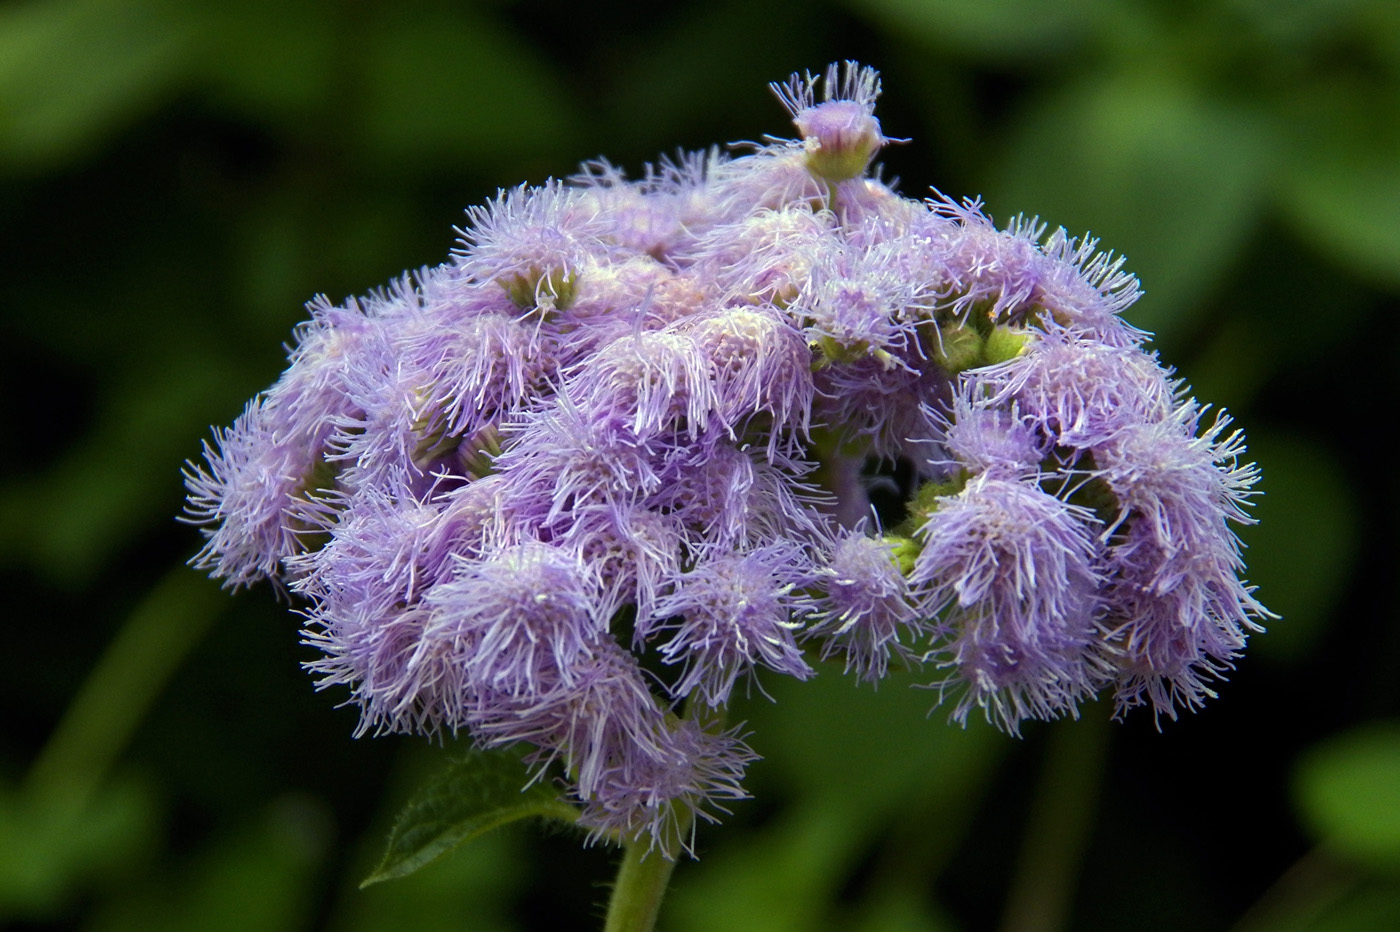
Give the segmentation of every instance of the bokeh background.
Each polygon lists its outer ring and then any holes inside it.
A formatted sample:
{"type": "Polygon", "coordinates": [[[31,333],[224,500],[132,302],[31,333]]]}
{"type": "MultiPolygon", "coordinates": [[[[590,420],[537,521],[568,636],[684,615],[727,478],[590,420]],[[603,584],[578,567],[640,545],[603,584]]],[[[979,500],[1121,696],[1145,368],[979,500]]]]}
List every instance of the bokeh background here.
{"type": "Polygon", "coordinates": [[[463,209],[523,180],[536,184],[601,154],[634,174],[661,153],[790,132],[765,83],[849,57],[882,69],[885,133],[911,139],[882,158],[905,194],[981,195],[997,220],[1032,212],[1127,254],[1147,293],[1129,314],[1204,398],[1233,412],[1263,470],[1257,525],[1243,532],[1261,599],[1280,614],[1204,711],[1175,722],[1088,708],[1082,721],[1031,725],[1019,741],[980,725],[949,727],[930,693],[896,682],[860,689],[833,668],[808,684],[768,682],[773,697],[739,709],[763,755],[732,818],[700,832],[699,861],[680,865],[661,929],[685,930],[1392,930],[1400,927],[1400,632],[1396,606],[1396,316],[1400,309],[1400,4],[1388,0],[684,0],[642,11],[620,0],[481,0],[11,0],[0,5],[0,560],[0,925],[19,930],[581,930],[598,926],[614,855],[568,834],[515,827],[484,838],[408,879],[358,891],[405,796],[456,750],[413,738],[351,739],[356,713],[310,685],[295,615],[266,587],[230,596],[183,565],[199,546],[197,531],[179,524],[182,462],[282,370],[285,344],[312,294],[360,295],[406,269],[444,261],[463,209]]]}

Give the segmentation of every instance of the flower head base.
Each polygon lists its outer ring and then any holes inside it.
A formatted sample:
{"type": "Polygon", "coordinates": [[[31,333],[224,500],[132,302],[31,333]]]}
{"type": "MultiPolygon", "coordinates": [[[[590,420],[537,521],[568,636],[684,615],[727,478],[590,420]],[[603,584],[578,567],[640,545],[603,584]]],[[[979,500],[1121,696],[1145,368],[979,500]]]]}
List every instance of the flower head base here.
{"type": "Polygon", "coordinates": [[[751,749],[720,720],[733,693],[773,676],[812,677],[815,657],[837,659],[861,680],[878,683],[892,666],[928,664],[959,721],[976,711],[1012,733],[1026,720],[1076,714],[1080,701],[1110,690],[1120,712],[1143,703],[1166,717],[1201,704],[1267,614],[1247,583],[1237,538],[1257,477],[1226,417],[1210,419],[1120,314],[1139,292],[1119,258],[1032,219],[998,229],[976,201],[907,200],[867,174],[885,138],[873,110],[880,88],[877,72],[849,63],[773,86],[801,135],[731,159],[714,150],[651,166],[637,182],[601,161],[570,182],[518,187],[471,211],[451,259],[342,306],[313,300],[285,374],[187,467],[188,517],[208,538],[194,562],[235,588],[268,577],[308,601],[306,641],[323,653],[307,667],[362,708],[361,731],[465,730],[482,746],[527,746],[527,759],[562,781],[594,836],[649,841],[669,857],[689,845],[689,828],[740,796],[751,749]],[[863,464],[898,463],[907,518],[886,533],[872,517],[863,464]]]}

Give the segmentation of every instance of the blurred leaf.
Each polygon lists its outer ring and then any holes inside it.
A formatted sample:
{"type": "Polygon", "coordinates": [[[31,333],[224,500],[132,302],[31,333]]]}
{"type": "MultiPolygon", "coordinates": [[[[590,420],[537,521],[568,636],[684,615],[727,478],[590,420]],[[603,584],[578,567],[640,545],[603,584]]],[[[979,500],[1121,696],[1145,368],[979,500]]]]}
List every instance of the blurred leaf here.
{"type": "Polygon", "coordinates": [[[1356,28],[1359,35],[1373,50],[1389,70],[1392,83],[1400,78],[1400,6],[1388,0],[1359,0],[1364,4],[1357,19],[1356,28]]]}
{"type": "Polygon", "coordinates": [[[261,816],[247,821],[238,833],[215,842],[193,861],[168,878],[153,878],[100,908],[87,929],[92,932],[292,932],[303,927],[317,892],[312,877],[330,839],[330,823],[320,801],[308,797],[290,795],[273,802],[261,816]]]}
{"type": "Polygon", "coordinates": [[[756,92],[791,69],[819,69],[825,62],[811,58],[819,53],[813,35],[826,11],[821,5],[789,0],[754,3],[743,0],[714,0],[708,3],[683,5],[679,14],[649,41],[636,47],[635,53],[608,64],[613,78],[601,101],[608,116],[608,155],[616,159],[621,147],[642,146],[642,158],[653,158],[657,147],[703,148],[719,142],[756,136],[769,130],[781,133],[788,127],[781,108],[772,96],[756,92]],[[771,37],[781,34],[784,40],[775,46],[771,37]]]}
{"type": "Polygon", "coordinates": [[[1226,24],[1237,22],[1252,32],[1256,32],[1276,53],[1296,55],[1333,40],[1340,34],[1354,27],[1359,19],[1368,16],[1379,7],[1394,6],[1387,0],[1229,0],[1221,6],[1233,16],[1226,24]]]}
{"type": "Polygon", "coordinates": [[[508,750],[472,751],[435,777],[411,798],[393,826],[383,858],[361,887],[411,874],[462,844],[490,830],[520,819],[541,817],[573,822],[578,811],[560,799],[551,783],[542,779],[531,783],[528,771],[517,755],[508,750]]]}
{"type": "Polygon", "coordinates": [[[1393,291],[1400,290],[1400,98],[1392,91],[1374,95],[1348,85],[1318,87],[1307,100],[1289,107],[1298,132],[1292,143],[1295,153],[1280,181],[1280,201],[1296,232],[1333,261],[1393,291]]]}
{"type": "Polygon", "coordinates": [[[182,564],[172,569],[130,613],[74,699],[27,776],[27,790],[36,800],[63,800],[63,808],[81,807],[84,795],[96,789],[166,683],[210,625],[226,609],[229,599],[214,583],[182,564]]]}
{"type": "Polygon", "coordinates": [[[155,105],[160,97],[185,78],[193,66],[198,32],[183,4],[148,0],[49,0],[0,7],[0,159],[32,164],[73,156],[104,134],[155,105]]]}
{"type": "Polygon", "coordinates": [[[1260,215],[1263,190],[1271,169],[1272,127],[1259,113],[1205,94],[1165,68],[1156,74],[1147,69],[1097,77],[1059,89],[1025,112],[1004,142],[1005,159],[985,189],[989,208],[1004,222],[1011,213],[1037,214],[1052,226],[1102,237],[1102,247],[1127,256],[1127,267],[1142,280],[1146,297],[1125,315],[1135,324],[1163,335],[1183,327],[1201,309],[1203,295],[1233,262],[1260,215]]]}
{"type": "Polygon", "coordinates": [[[877,815],[900,809],[910,793],[955,793],[969,778],[992,764],[1009,739],[975,721],[966,729],[948,723],[939,711],[931,711],[937,702],[937,692],[912,687],[933,678],[927,673],[892,673],[875,690],[827,665],[821,675],[805,683],[784,681],[771,684],[777,701],[753,705],[751,722],[778,777],[798,793],[877,815]]]}
{"type": "Polygon", "coordinates": [[[405,17],[393,12],[376,27],[366,47],[357,51],[357,70],[364,96],[363,132],[372,155],[399,168],[408,160],[452,167],[466,157],[492,165],[505,164],[530,156],[535,150],[567,148],[574,128],[565,90],[542,57],[469,6],[433,14],[405,17]]]}
{"type": "Polygon", "coordinates": [[[958,927],[951,919],[932,909],[926,889],[900,891],[875,899],[845,927],[850,932],[951,932],[958,927]]]}
{"type": "Polygon", "coordinates": [[[1385,888],[1369,889],[1344,899],[1305,927],[1306,932],[1392,932],[1400,927],[1400,886],[1393,885],[1385,888]]]}
{"type": "Polygon", "coordinates": [[[910,674],[890,676],[875,691],[829,667],[805,684],[785,679],[767,684],[776,702],[758,701],[747,713],[766,760],[753,769],[757,793],[792,800],[743,847],[730,847],[703,858],[700,866],[680,871],[666,921],[676,931],[734,928],[766,932],[809,932],[819,929],[845,929],[848,917],[834,910],[851,873],[871,854],[872,846],[896,851],[903,871],[925,882],[960,836],[986,771],[1011,740],[978,723],[964,730],[928,713],[936,694],[909,688],[918,678],[910,674]]]}
{"type": "Polygon", "coordinates": [[[937,46],[993,59],[1010,59],[1034,53],[1067,53],[1089,36],[1096,22],[1105,16],[1112,6],[1099,0],[1062,0],[1048,4],[1040,0],[852,0],[852,6],[883,22],[888,30],[903,34],[908,33],[937,46]]]}
{"type": "Polygon", "coordinates": [[[1269,917],[1268,921],[1255,922],[1241,928],[1239,932],[1392,932],[1400,927],[1400,886],[1392,882],[1388,884],[1372,883],[1339,895],[1325,897],[1325,902],[1295,904],[1291,913],[1269,917]]]}
{"type": "Polygon", "coordinates": [[[229,2],[206,2],[199,7],[206,20],[207,52],[200,65],[214,86],[215,101],[235,109],[253,121],[280,123],[322,115],[331,101],[338,62],[338,42],[343,40],[345,7],[326,0],[306,0],[290,3],[279,0],[233,0],[229,2]]]}
{"type": "Polygon", "coordinates": [[[1400,867],[1400,721],[1368,724],[1332,738],[1310,750],[1300,762],[1294,780],[1294,798],[1303,821],[1317,838],[1339,853],[1368,865],[1394,870],[1400,867]]]}
{"type": "Polygon", "coordinates": [[[153,788],[143,781],[125,778],[112,781],[94,793],[73,784],[45,787],[41,797],[0,787],[0,920],[13,916],[44,917],[61,910],[67,901],[103,878],[120,874],[141,862],[152,840],[156,811],[153,788]]]}
{"type": "Polygon", "coordinates": [[[1319,443],[1293,436],[1255,431],[1250,434],[1249,455],[1261,468],[1260,494],[1252,511],[1260,524],[1241,529],[1241,537],[1250,548],[1246,556],[1251,581],[1260,587],[1259,596],[1269,608],[1284,617],[1266,624],[1267,633],[1251,644],[1251,648],[1299,660],[1311,646],[1352,581],[1348,574],[1358,545],[1359,516],[1346,470],[1333,453],[1319,443]]]}
{"type": "Polygon", "coordinates": [[[95,428],[78,440],[54,469],[0,490],[0,556],[26,561],[33,570],[69,586],[89,577],[115,549],[131,539],[135,529],[155,515],[162,521],[174,517],[182,456],[194,453],[200,413],[228,394],[224,384],[231,371],[210,354],[191,347],[153,364],[148,355],[163,348],[156,345],[123,362],[130,368],[105,387],[95,428]]]}
{"type": "Polygon", "coordinates": [[[812,932],[825,927],[825,918],[849,868],[865,851],[865,830],[858,812],[838,806],[800,803],[741,847],[731,846],[679,871],[664,911],[667,927],[675,932],[709,932],[716,929],[743,929],[747,932],[812,932]]]}

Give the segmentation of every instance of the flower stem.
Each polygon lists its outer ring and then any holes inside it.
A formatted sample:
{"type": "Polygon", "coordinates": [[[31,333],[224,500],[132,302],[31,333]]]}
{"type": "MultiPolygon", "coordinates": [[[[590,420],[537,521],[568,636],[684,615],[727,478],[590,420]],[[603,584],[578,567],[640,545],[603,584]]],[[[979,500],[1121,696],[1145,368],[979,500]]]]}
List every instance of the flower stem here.
{"type": "Polygon", "coordinates": [[[650,932],[654,928],[662,900],[675,864],[674,854],[669,857],[645,840],[636,840],[626,845],[610,901],[604,932],[650,932]]]}
{"type": "Polygon", "coordinates": [[[100,785],[163,687],[225,606],[219,589],[180,565],[165,576],[128,617],[75,697],[26,778],[25,791],[32,800],[61,798],[68,811],[77,812],[100,785]]]}
{"type": "Polygon", "coordinates": [[[1109,722],[1107,715],[1086,715],[1081,721],[1061,720],[1051,725],[1043,770],[1001,927],[1001,932],[1058,932],[1068,926],[1082,855],[1092,830],[1106,753],[1109,722]]]}

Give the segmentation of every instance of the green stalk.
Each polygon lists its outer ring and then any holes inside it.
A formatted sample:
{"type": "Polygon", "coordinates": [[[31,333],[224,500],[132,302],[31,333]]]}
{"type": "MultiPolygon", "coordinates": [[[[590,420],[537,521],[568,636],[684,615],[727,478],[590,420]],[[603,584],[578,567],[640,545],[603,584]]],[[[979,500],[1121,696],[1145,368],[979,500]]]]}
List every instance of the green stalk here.
{"type": "Polygon", "coordinates": [[[215,585],[181,564],[170,571],[132,612],[82,686],[26,777],[25,792],[34,800],[60,800],[75,814],[98,788],[163,687],[224,608],[227,601],[215,585]]]}
{"type": "Polygon", "coordinates": [[[675,852],[666,852],[667,857],[646,838],[630,842],[626,845],[610,901],[604,932],[652,932],[671,875],[675,867],[675,852]]]}
{"type": "Polygon", "coordinates": [[[1043,769],[1001,926],[1001,932],[1059,932],[1067,927],[1082,857],[1092,830],[1106,755],[1109,721],[1106,715],[1086,715],[1083,720],[1060,720],[1050,726],[1043,769]]]}

